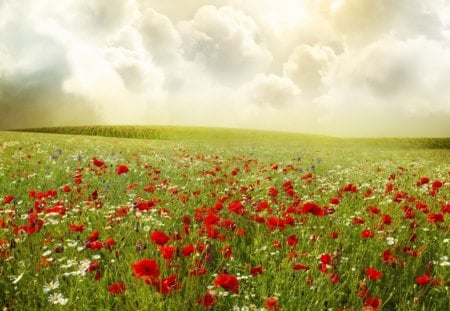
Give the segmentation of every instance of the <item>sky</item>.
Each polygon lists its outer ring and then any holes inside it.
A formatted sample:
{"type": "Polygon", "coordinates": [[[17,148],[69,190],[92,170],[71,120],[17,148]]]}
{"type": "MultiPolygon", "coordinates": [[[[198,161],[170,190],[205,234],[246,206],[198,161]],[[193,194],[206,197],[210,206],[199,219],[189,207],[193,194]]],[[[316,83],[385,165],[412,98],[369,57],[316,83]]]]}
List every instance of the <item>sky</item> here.
{"type": "Polygon", "coordinates": [[[116,124],[179,125],[262,129],[321,134],[346,137],[450,137],[450,0],[303,0],[215,0],[211,1],[195,0],[0,0],[0,129],[71,125],[116,124]]]}

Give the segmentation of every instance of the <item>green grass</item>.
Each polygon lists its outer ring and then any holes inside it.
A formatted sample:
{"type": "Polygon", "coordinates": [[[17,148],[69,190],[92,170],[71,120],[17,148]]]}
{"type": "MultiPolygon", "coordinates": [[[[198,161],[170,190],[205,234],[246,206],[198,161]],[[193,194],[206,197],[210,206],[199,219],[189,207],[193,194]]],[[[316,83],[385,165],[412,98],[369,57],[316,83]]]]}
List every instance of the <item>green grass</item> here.
{"type": "Polygon", "coordinates": [[[266,308],[266,298],[277,297],[281,310],[361,310],[368,300],[358,295],[358,291],[367,289],[367,297],[380,298],[382,310],[447,310],[450,304],[448,288],[450,280],[449,221],[445,206],[450,205],[449,160],[448,139],[344,139],[272,132],[199,128],[155,127],[103,127],[90,127],[37,129],[42,133],[0,131],[0,308],[16,310],[181,310],[204,310],[196,301],[209,290],[217,298],[214,310],[266,308]],[[145,258],[158,261],[161,278],[176,274],[182,286],[168,295],[161,294],[155,287],[135,277],[131,265],[145,258]],[[167,261],[149,237],[157,229],[172,237],[168,244],[178,249],[173,258],[167,261]],[[239,278],[239,295],[214,285],[215,277],[225,271],[239,278]],[[110,249],[91,250],[86,243],[94,230],[98,230],[103,244],[110,237],[117,243],[110,249]],[[305,202],[313,202],[323,209],[333,206],[334,213],[320,217],[301,212],[305,202]],[[29,219],[37,210],[37,217],[43,220],[43,227],[36,233],[18,233],[19,226],[30,226],[29,219]],[[215,215],[220,222],[209,226],[222,238],[209,236],[204,232],[206,215],[215,215]],[[108,287],[115,282],[123,282],[127,288],[123,295],[109,294],[108,287]],[[384,273],[381,279],[372,281],[363,272],[371,266],[384,273]],[[54,304],[48,300],[51,293],[59,293],[68,299],[65,305],[54,304]],[[325,274],[319,268],[320,256],[325,253],[332,255],[325,274]],[[204,276],[191,276],[190,272],[197,262],[207,270],[204,276]],[[137,203],[155,201],[150,211],[137,211],[137,203]],[[192,242],[196,247],[194,255],[182,256],[181,250],[192,242]],[[207,261],[198,247],[202,243],[209,244],[211,255],[207,261]],[[232,201],[241,202],[244,213],[236,213],[228,208],[232,201]],[[81,266],[85,263],[99,262],[100,268],[90,272],[81,266]],[[265,272],[255,277],[250,276],[250,267],[262,266],[265,272]],[[59,287],[44,294],[45,284],[59,280],[59,287]],[[419,285],[415,279],[429,273],[430,285],[419,285]],[[271,218],[283,221],[283,225],[272,230],[268,224],[271,218]],[[84,224],[83,232],[70,232],[69,224],[84,224]],[[360,237],[364,229],[374,230],[375,237],[366,239],[360,237]],[[388,249],[395,258],[386,264],[381,255],[388,249]],[[130,172],[117,176],[117,166],[126,164],[130,172]],[[54,206],[64,206],[65,213],[45,213],[54,206]],[[442,214],[445,221],[433,223],[429,217],[433,214],[442,214]],[[308,265],[310,270],[292,270],[293,263],[308,265]],[[105,162],[105,168],[96,167],[91,160],[95,157],[105,162]],[[30,198],[30,189],[43,194],[43,199],[30,198]],[[392,224],[381,224],[383,213],[391,216],[392,224]],[[299,241],[291,247],[286,241],[295,234],[299,241]],[[342,191],[349,183],[358,187],[355,192],[342,191]],[[406,218],[407,205],[414,211],[414,218],[406,218]],[[258,210],[260,202],[267,202],[269,209],[258,210]],[[224,255],[225,246],[232,250],[230,259],[224,255]],[[428,177],[430,182],[417,186],[422,177],[428,177]],[[365,224],[352,224],[355,217],[363,219],[365,224]],[[330,198],[339,198],[339,205],[330,205],[330,198]],[[270,196],[270,187],[278,190],[278,196],[270,196]],[[368,206],[378,207],[379,213],[369,212],[368,206]],[[333,274],[340,277],[336,284],[330,280],[333,274]],[[336,239],[329,238],[332,232],[339,233],[336,239]],[[10,195],[15,198],[8,203],[4,200],[10,195]],[[182,223],[186,215],[192,223],[182,223]],[[56,195],[45,195],[54,188],[56,195]],[[405,200],[394,200],[401,193],[405,200]],[[437,180],[443,185],[434,189],[437,180]]]}
{"type": "Polygon", "coordinates": [[[262,142],[266,143],[275,142],[287,143],[310,142],[334,145],[339,145],[383,148],[387,147],[410,148],[450,149],[450,138],[339,138],[317,135],[312,135],[293,133],[256,130],[214,128],[194,127],[168,126],[76,126],[74,127],[54,127],[22,129],[16,131],[25,132],[32,132],[75,135],[87,135],[122,138],[138,138],[136,139],[197,141],[218,142],[222,143],[227,142],[262,142]]]}

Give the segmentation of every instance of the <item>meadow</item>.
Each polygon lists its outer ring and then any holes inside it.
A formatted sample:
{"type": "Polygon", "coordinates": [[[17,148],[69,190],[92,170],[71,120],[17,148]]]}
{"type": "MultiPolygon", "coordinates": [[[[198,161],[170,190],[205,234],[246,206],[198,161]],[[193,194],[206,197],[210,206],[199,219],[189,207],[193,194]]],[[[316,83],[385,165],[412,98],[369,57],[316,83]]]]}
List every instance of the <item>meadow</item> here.
{"type": "Polygon", "coordinates": [[[450,310],[450,305],[450,139],[342,139],[320,136],[258,131],[165,127],[97,127],[52,128],[0,133],[0,308],[6,310],[365,310],[450,310]]]}

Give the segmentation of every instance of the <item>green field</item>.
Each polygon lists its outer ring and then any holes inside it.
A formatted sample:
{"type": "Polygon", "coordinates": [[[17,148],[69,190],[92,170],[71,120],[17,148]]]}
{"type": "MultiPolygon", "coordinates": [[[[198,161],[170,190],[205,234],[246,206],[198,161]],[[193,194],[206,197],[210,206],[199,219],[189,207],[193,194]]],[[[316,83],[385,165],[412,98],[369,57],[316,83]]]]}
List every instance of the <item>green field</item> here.
{"type": "Polygon", "coordinates": [[[5,310],[188,310],[423,310],[450,310],[450,224],[450,139],[347,139],[291,133],[205,128],[108,126],[35,129],[0,133],[0,307],[5,310]]]}

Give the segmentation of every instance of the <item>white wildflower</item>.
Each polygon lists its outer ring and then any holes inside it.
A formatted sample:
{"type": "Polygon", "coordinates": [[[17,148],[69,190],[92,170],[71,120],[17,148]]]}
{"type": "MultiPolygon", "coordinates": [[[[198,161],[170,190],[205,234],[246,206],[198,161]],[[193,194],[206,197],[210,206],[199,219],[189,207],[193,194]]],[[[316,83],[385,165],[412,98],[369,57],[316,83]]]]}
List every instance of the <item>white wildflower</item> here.
{"type": "Polygon", "coordinates": [[[14,284],[18,283],[21,279],[23,277],[24,273],[21,273],[21,274],[14,278],[14,277],[13,275],[12,279],[13,277],[12,284],[14,284]]]}
{"type": "Polygon", "coordinates": [[[47,293],[58,288],[59,288],[59,282],[60,281],[56,280],[45,284],[44,287],[44,293],[47,293]]]}
{"type": "Polygon", "coordinates": [[[60,293],[53,293],[49,296],[48,301],[54,304],[58,304],[63,305],[67,304],[68,300],[68,298],[66,298],[60,293]]]}

